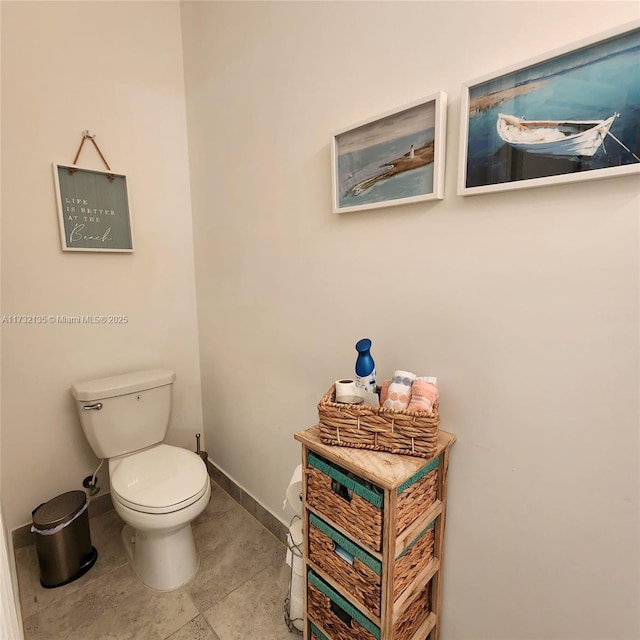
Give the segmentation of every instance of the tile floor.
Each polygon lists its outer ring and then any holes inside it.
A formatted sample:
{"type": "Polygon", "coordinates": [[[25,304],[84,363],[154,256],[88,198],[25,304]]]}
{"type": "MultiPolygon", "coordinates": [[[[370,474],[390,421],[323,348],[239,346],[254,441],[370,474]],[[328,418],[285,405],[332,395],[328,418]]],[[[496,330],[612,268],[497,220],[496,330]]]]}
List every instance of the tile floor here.
{"type": "Polygon", "coordinates": [[[193,524],[194,537],[202,559],[199,571],[191,581],[176,591],[163,593],[149,589],[139,582],[127,563],[120,537],[121,521],[113,509],[90,520],[92,543],[98,551],[98,561],[86,575],[70,584],[53,589],[41,588],[35,544],[15,550],[26,640],[126,640],[300,640],[301,636],[289,631],[283,617],[283,608],[288,589],[289,568],[285,563],[286,547],[216,484],[212,482],[212,498],[207,508],[193,524]]]}

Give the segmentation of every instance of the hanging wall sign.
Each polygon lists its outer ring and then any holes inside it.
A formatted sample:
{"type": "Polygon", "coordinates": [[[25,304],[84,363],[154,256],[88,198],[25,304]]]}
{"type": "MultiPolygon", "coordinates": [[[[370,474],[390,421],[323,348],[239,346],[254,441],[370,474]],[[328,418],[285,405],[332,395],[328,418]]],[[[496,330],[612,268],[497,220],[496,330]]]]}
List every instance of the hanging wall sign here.
{"type": "Polygon", "coordinates": [[[106,172],[79,168],[74,165],[53,164],[59,218],[61,239],[63,251],[84,251],[133,252],[133,247],[127,189],[126,176],[112,172],[106,172]]]}

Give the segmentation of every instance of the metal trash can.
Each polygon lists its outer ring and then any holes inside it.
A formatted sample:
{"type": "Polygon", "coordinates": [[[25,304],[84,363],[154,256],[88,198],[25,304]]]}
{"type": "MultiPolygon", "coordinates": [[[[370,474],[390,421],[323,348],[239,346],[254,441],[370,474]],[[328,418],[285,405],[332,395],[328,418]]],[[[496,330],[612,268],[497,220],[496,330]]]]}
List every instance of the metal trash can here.
{"type": "Polygon", "coordinates": [[[41,585],[46,588],[58,587],[73,581],[85,574],[94,564],[97,558],[97,550],[92,546],[87,509],[89,501],[84,491],[77,490],[62,494],[39,506],[32,512],[33,524],[31,531],[36,534],[36,548],[39,564],[41,585]]]}

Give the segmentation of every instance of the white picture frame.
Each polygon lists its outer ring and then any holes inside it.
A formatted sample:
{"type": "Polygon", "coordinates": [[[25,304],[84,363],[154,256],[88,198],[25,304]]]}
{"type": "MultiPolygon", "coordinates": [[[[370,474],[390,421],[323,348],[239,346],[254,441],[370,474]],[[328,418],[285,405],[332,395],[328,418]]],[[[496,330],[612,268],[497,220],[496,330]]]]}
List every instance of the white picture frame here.
{"type": "Polygon", "coordinates": [[[429,96],[359,123],[334,134],[331,147],[332,171],[332,209],[334,213],[344,213],[440,199],[444,198],[444,175],[447,97],[444,92],[440,91],[429,96]]]}
{"type": "Polygon", "coordinates": [[[640,82],[637,75],[640,62],[640,21],[635,21],[465,83],[462,88],[458,177],[457,194],[464,196],[634,174],[640,172],[640,149],[633,148],[635,143],[640,143],[640,82]]]}

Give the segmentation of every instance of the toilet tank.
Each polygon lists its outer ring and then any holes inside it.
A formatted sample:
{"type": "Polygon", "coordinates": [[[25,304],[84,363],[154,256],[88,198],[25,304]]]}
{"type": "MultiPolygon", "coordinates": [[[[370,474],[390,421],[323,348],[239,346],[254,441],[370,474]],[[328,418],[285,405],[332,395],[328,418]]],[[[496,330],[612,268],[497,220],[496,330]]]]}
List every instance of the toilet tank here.
{"type": "Polygon", "coordinates": [[[155,369],[135,372],[76,383],[71,390],[74,397],[84,433],[95,454],[100,458],[109,458],[139,450],[163,441],[168,427],[171,412],[172,388],[176,373],[162,369],[155,369]]]}

